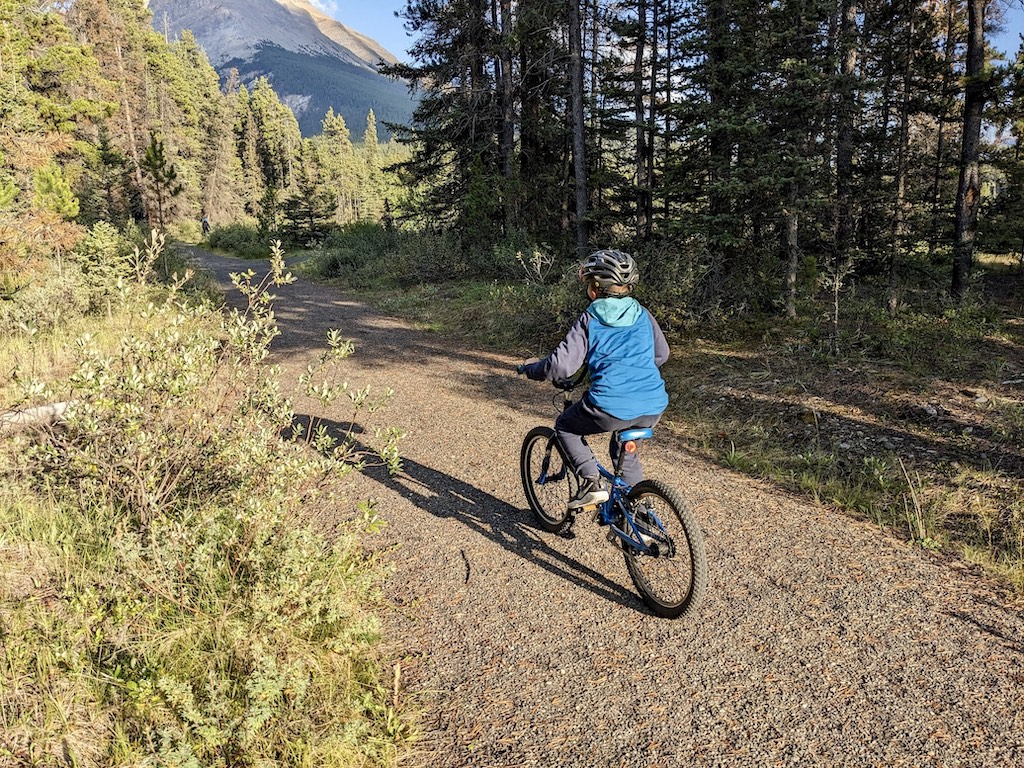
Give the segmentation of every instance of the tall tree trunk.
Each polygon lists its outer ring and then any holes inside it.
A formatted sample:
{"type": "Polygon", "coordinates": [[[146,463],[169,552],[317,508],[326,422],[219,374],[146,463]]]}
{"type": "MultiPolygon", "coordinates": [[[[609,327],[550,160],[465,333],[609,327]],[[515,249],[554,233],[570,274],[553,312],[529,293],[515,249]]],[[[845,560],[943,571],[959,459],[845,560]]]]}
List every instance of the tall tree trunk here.
{"type": "Polygon", "coordinates": [[[569,41],[571,76],[571,98],[573,131],[572,152],[575,177],[576,237],[578,254],[581,259],[585,257],[588,245],[587,216],[588,211],[587,170],[585,151],[585,123],[581,17],[579,5],[580,0],[568,0],[569,41]]]}
{"type": "Polygon", "coordinates": [[[647,227],[644,234],[646,239],[650,237],[653,225],[654,192],[655,184],[655,151],[657,92],[657,79],[659,63],[659,51],[658,47],[660,19],[660,0],[652,0],[651,8],[650,55],[649,103],[647,118],[647,137],[645,159],[645,176],[644,186],[646,190],[644,201],[646,207],[645,216],[647,227]]]}
{"type": "Polygon", "coordinates": [[[914,9],[908,5],[907,10],[911,17],[906,22],[906,46],[903,51],[902,93],[896,174],[897,187],[893,214],[893,240],[889,258],[887,310],[891,317],[896,313],[899,301],[898,290],[898,273],[903,251],[907,240],[907,190],[910,108],[911,89],[910,77],[914,28],[914,9]]]}
{"type": "Polygon", "coordinates": [[[648,197],[651,191],[647,187],[647,131],[644,104],[644,90],[645,84],[643,67],[647,34],[647,0],[638,0],[637,9],[637,33],[633,66],[633,89],[636,148],[635,166],[636,186],[636,233],[638,238],[645,239],[650,229],[648,197]]]}
{"type": "Polygon", "coordinates": [[[941,184],[943,160],[945,145],[945,127],[955,52],[954,25],[956,0],[946,0],[946,37],[943,48],[943,70],[941,90],[941,108],[938,116],[936,149],[932,180],[932,217],[929,238],[929,255],[933,255],[938,245],[941,226],[940,214],[941,210],[941,184]]]}
{"type": "Polygon", "coordinates": [[[968,36],[963,136],[958,189],[955,208],[953,265],[950,295],[957,300],[962,299],[966,290],[973,260],[974,242],[981,196],[980,181],[979,152],[982,120],[986,94],[986,85],[983,79],[983,70],[985,58],[984,41],[984,20],[987,0],[968,0],[968,36]]]}
{"type": "MultiPolygon", "coordinates": [[[[116,42],[114,47],[118,71],[120,76],[119,82],[121,86],[121,106],[126,133],[125,137],[129,156],[132,162],[132,177],[140,196],[144,200],[144,182],[140,164],[141,156],[137,135],[136,123],[132,107],[132,100],[128,90],[126,71],[122,46],[120,42],[116,42]]],[[[148,218],[152,218],[148,209],[145,214],[148,218]]]]}
{"type": "MultiPolygon", "coordinates": [[[[665,64],[664,101],[664,154],[668,155],[672,139],[673,123],[672,119],[673,103],[673,58],[674,52],[673,48],[675,27],[677,20],[675,15],[674,0],[667,0],[666,12],[667,18],[665,24],[666,35],[665,40],[665,64]]],[[[662,200],[664,220],[669,220],[672,209],[669,191],[666,187],[662,200]]],[[[663,186],[668,187],[667,183],[663,186]]]]}
{"type": "Polygon", "coordinates": [[[787,203],[783,211],[785,253],[787,258],[786,288],[785,295],[786,314],[788,318],[793,319],[797,318],[796,304],[797,280],[800,263],[800,251],[798,243],[798,232],[799,222],[797,208],[797,197],[794,184],[793,188],[787,195],[787,203]]]}
{"type": "Polygon", "coordinates": [[[499,92],[501,116],[500,141],[499,151],[502,177],[505,183],[503,198],[503,204],[506,228],[510,228],[516,220],[516,207],[513,202],[512,185],[514,169],[513,160],[515,135],[512,70],[513,46],[511,0],[500,0],[500,52],[498,63],[500,68],[499,79],[499,92]]]}
{"type": "Polygon", "coordinates": [[[834,230],[836,279],[840,280],[843,273],[848,269],[852,259],[853,237],[851,206],[853,185],[854,135],[856,112],[856,88],[855,81],[858,49],[857,28],[858,0],[842,0],[839,39],[840,66],[836,123],[836,205],[834,230]]]}
{"type": "Polygon", "coordinates": [[[730,38],[730,0],[709,0],[707,8],[707,40],[708,96],[710,104],[710,118],[713,122],[709,130],[709,182],[708,210],[715,233],[712,238],[715,249],[720,251],[722,275],[727,279],[735,269],[736,249],[730,231],[733,227],[726,220],[731,212],[729,196],[725,191],[732,174],[733,139],[725,118],[732,98],[734,77],[729,70],[729,57],[732,42],[730,38]]]}

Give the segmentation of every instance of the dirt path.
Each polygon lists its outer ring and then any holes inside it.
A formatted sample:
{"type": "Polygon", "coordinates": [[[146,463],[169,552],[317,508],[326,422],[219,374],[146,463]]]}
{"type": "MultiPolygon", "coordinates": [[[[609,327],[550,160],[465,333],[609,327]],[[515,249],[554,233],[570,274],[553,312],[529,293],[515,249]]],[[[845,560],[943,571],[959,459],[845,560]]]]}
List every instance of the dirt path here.
{"type": "MultiPolygon", "coordinates": [[[[542,533],[532,525],[517,477],[519,442],[529,427],[553,420],[550,388],[509,375],[511,359],[463,348],[384,316],[330,289],[301,282],[277,292],[282,334],[274,356],[288,377],[316,356],[327,328],[338,328],[356,340],[358,354],[345,363],[350,384],[394,388],[395,400],[376,420],[404,429],[404,473],[392,479],[377,473],[360,479],[359,494],[372,497],[389,525],[377,540],[395,569],[386,586],[388,642],[400,657],[404,694],[423,706],[422,739],[411,764],[442,768],[461,766],[982,766],[989,768],[1024,766],[1024,611],[1003,601],[977,574],[906,545],[840,514],[690,457],[656,439],[644,457],[647,471],[682,490],[697,512],[707,539],[710,570],[709,595],[694,620],[673,622],[652,617],[635,594],[621,559],[589,520],[579,520],[573,541],[542,533]]],[[[240,262],[202,256],[202,261],[222,277],[240,262]]]]}

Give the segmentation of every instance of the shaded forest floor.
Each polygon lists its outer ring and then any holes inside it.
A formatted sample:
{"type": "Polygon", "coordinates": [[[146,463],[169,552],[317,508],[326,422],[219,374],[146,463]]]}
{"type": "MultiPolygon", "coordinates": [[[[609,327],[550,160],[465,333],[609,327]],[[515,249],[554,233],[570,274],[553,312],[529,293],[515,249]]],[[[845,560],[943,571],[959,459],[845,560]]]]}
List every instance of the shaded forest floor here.
{"type": "MultiPolygon", "coordinates": [[[[802,321],[743,318],[668,331],[674,354],[664,371],[673,402],[662,424],[687,450],[868,520],[927,549],[956,555],[980,564],[1024,595],[1024,292],[1020,267],[1004,263],[991,268],[978,283],[979,296],[970,307],[916,309],[909,303],[894,320],[862,303],[844,309],[841,355],[828,353],[827,309],[821,304],[802,321]]],[[[480,322],[482,301],[495,303],[495,291],[482,292],[478,286],[451,286],[368,292],[367,300],[436,332],[526,355],[545,352],[490,332],[493,328],[480,322]]],[[[515,320],[516,305],[490,307],[512,325],[531,326],[515,320]]]]}

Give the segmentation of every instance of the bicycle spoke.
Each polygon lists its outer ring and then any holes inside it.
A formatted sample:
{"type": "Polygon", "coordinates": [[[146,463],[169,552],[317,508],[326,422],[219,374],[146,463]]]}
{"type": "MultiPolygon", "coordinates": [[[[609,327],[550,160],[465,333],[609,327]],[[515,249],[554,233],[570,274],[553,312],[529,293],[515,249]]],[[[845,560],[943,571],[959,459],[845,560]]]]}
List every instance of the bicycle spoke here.
{"type": "Polygon", "coordinates": [[[635,486],[629,496],[634,523],[647,551],[626,547],[624,553],[627,567],[636,587],[648,604],[657,614],[668,617],[678,617],[688,612],[699,603],[706,588],[707,578],[707,565],[702,536],[690,509],[677,493],[657,481],[645,481],[635,486]]]}

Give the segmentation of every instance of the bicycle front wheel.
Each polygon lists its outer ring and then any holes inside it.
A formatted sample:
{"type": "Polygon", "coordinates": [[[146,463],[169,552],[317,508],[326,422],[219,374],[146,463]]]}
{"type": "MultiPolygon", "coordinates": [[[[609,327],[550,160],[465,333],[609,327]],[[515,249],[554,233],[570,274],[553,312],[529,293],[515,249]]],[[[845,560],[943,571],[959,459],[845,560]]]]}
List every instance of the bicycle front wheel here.
{"type": "Polygon", "coordinates": [[[540,426],[533,429],[525,437],[521,451],[521,477],[526,498],[539,526],[545,531],[562,533],[569,529],[573,522],[568,510],[568,502],[576,490],[578,483],[575,473],[554,433],[553,428],[540,426]]]}
{"type": "Polygon", "coordinates": [[[634,486],[628,497],[631,513],[643,539],[651,551],[646,553],[627,546],[623,549],[627,569],[638,591],[648,606],[660,617],[675,618],[688,614],[700,604],[707,589],[708,575],[707,559],[702,533],[690,507],[675,490],[656,480],[645,480],[634,486]]]}

